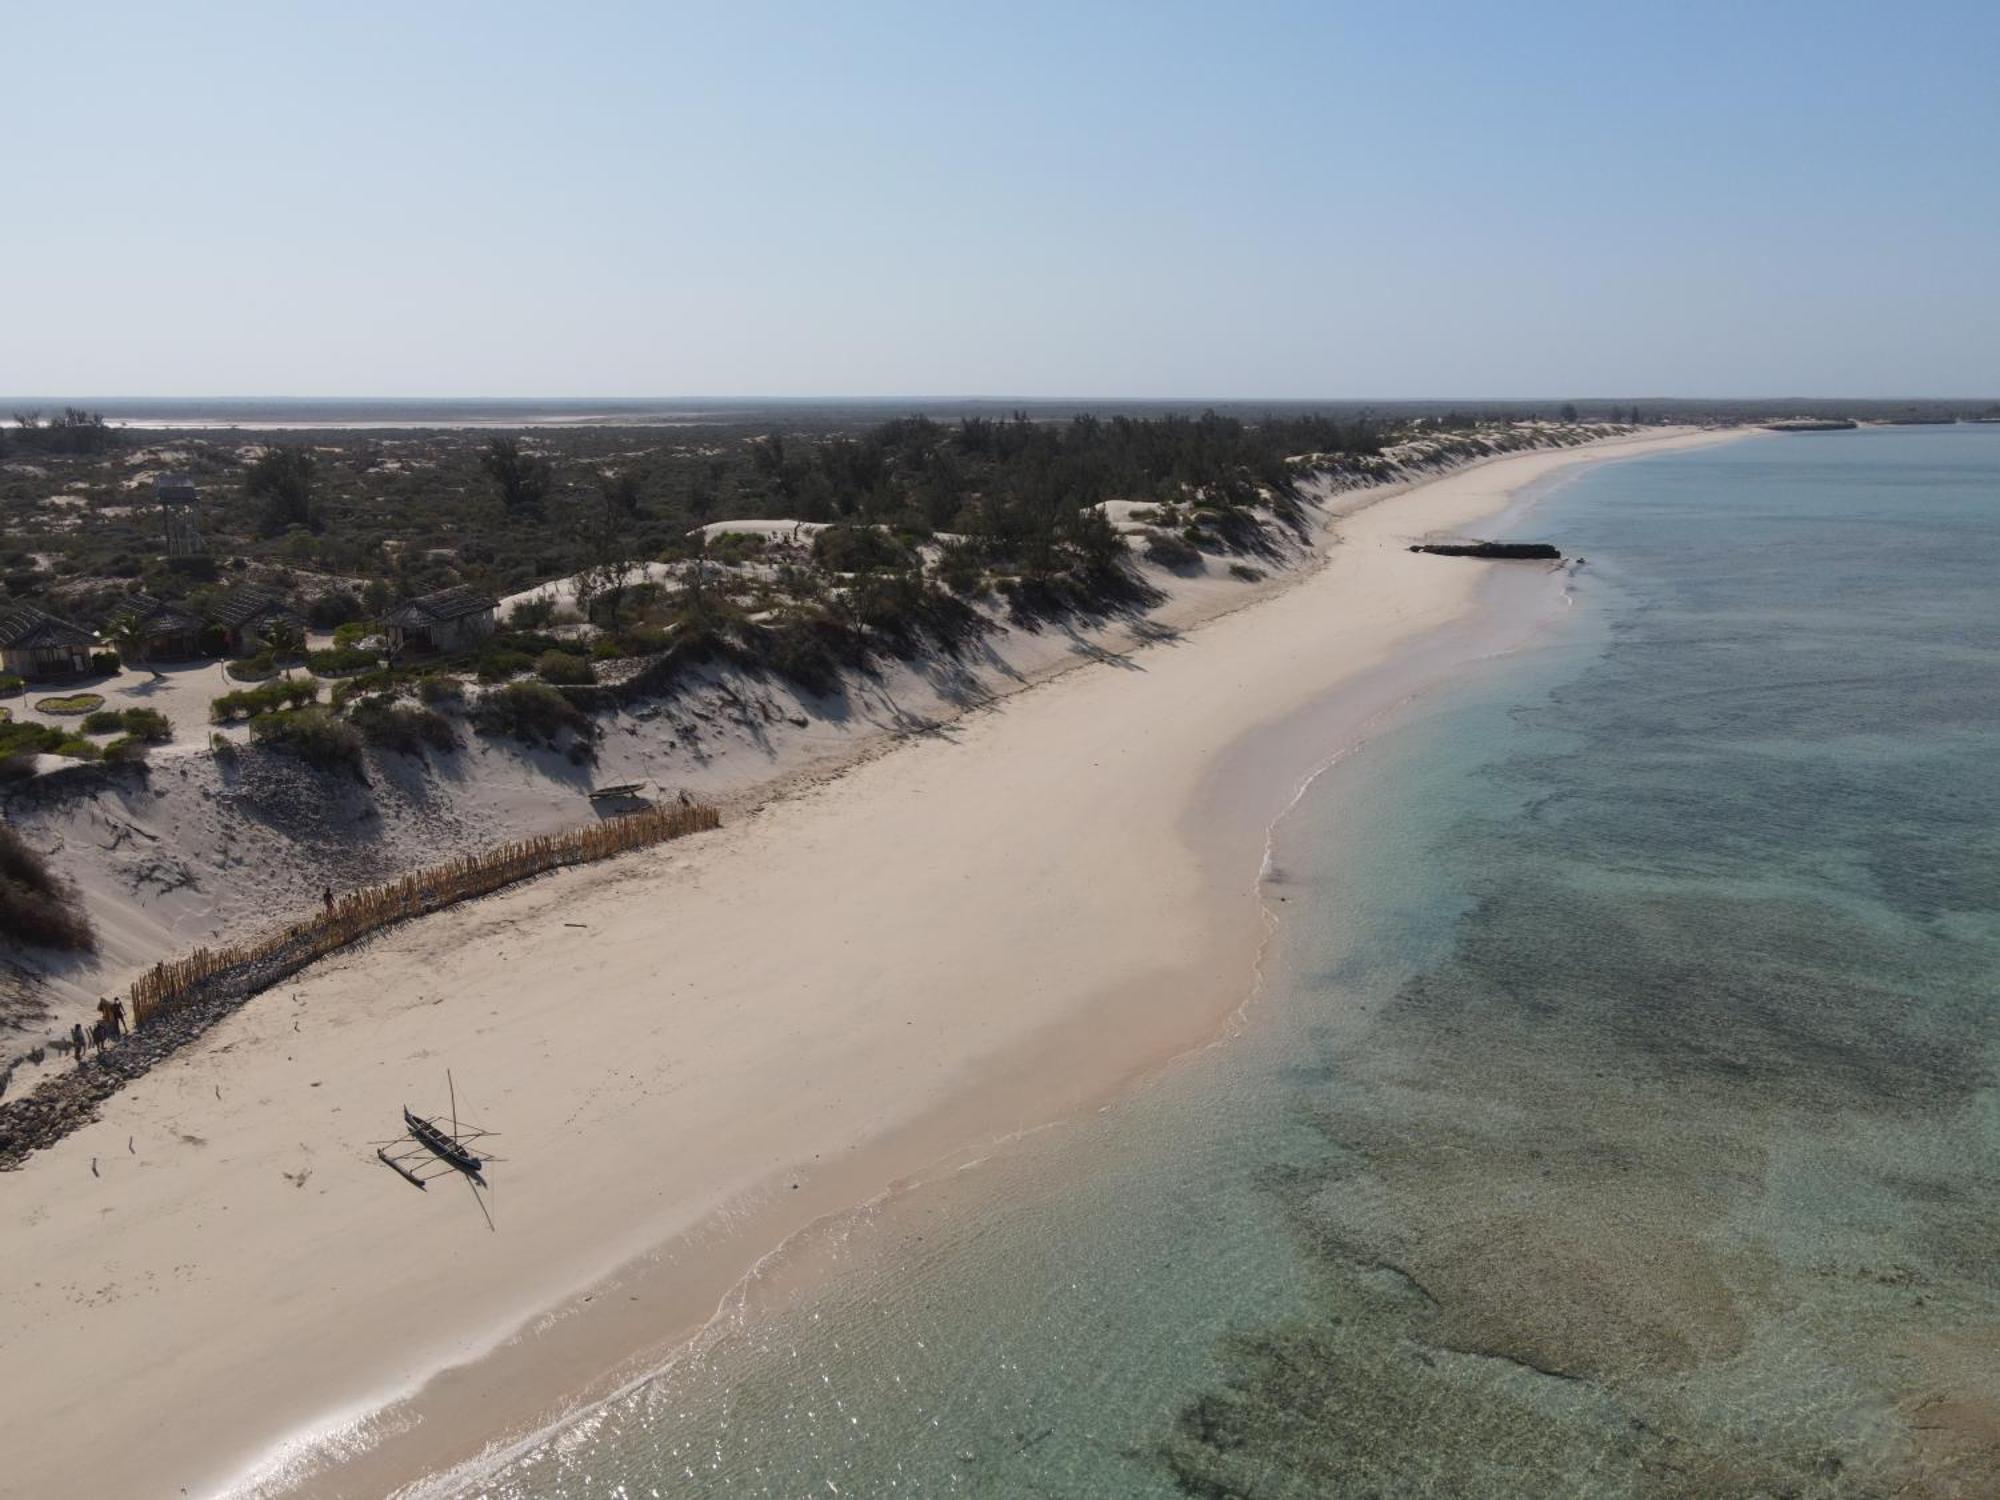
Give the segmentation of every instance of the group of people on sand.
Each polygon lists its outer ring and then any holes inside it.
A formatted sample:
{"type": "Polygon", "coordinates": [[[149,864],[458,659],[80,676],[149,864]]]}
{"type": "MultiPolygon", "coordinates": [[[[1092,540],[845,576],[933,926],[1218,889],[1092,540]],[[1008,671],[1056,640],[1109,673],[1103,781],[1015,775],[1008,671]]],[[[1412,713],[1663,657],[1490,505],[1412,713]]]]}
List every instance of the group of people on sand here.
{"type": "Polygon", "coordinates": [[[121,1000],[100,997],[97,1007],[99,1019],[91,1025],[87,1034],[82,1022],[72,1024],[71,1042],[77,1064],[80,1068],[86,1059],[88,1046],[93,1045],[100,1056],[108,1043],[122,1039],[128,1032],[125,1007],[121,1000]]]}

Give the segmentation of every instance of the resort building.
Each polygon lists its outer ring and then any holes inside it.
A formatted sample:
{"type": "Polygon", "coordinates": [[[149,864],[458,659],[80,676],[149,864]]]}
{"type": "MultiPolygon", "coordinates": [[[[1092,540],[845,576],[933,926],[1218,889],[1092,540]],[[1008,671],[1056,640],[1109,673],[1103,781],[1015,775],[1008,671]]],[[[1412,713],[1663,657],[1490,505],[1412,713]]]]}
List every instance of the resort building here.
{"type": "Polygon", "coordinates": [[[136,660],[147,661],[188,660],[201,655],[200,640],[207,623],[187,608],[135,591],[110,611],[107,634],[122,634],[125,627],[135,628],[140,638],[136,660]]]}
{"type": "Polygon", "coordinates": [[[496,600],[467,586],[455,586],[406,601],[388,616],[391,649],[397,653],[408,649],[453,652],[471,649],[495,631],[496,600]]]}
{"type": "Polygon", "coordinates": [[[15,605],[0,612],[0,671],[30,680],[80,675],[88,671],[96,637],[89,631],[28,605],[15,605]]]}
{"type": "Polygon", "coordinates": [[[229,651],[238,656],[255,655],[264,648],[273,629],[283,623],[303,637],[307,625],[302,615],[280,599],[252,588],[242,587],[224,594],[211,608],[211,620],[223,630],[229,651]]]}

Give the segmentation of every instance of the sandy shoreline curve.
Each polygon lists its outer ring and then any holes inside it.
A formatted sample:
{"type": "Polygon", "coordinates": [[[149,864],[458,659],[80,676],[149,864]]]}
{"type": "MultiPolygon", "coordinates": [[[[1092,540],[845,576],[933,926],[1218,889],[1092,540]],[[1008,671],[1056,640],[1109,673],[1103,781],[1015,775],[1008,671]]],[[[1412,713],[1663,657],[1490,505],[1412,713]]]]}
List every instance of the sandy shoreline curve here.
{"type": "Polygon", "coordinates": [[[1340,521],[1325,565],[1284,590],[1132,656],[1067,673],[698,839],[544,880],[401,928],[271,991],[105,1105],[102,1118],[8,1175],[0,1346],[9,1377],[0,1494],[374,1493],[473,1457],[494,1437],[544,1427],[571,1404],[641,1374],[700,1328],[758,1260],[800,1230],[1000,1139],[1088,1106],[1213,1037],[1242,1000],[1263,932],[1255,881],[1265,833],[1301,779],[1467,643],[1426,656],[1422,644],[1469,620],[1495,565],[1408,554],[1408,540],[1492,517],[1523,489],[1575,465],[1722,440],[1734,434],[1684,433],[1497,458],[1367,502],[1340,521]],[[395,1135],[400,1105],[443,1110],[448,1065],[465,1115],[497,1130],[493,1233],[457,1182],[415,1194],[379,1166],[368,1143],[395,1135]],[[117,1442],[77,1441],[113,1413],[117,1442]]]}

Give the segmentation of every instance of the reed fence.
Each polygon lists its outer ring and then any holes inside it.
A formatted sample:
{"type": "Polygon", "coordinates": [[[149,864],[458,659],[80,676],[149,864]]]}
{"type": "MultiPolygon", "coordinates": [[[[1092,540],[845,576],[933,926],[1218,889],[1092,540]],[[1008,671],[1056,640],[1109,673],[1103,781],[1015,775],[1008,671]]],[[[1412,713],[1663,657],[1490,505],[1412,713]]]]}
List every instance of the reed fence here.
{"type": "Polygon", "coordinates": [[[132,983],[129,996],[134,1023],[140,1026],[242,983],[249,989],[263,989],[318,959],[386,926],[484,894],[553,869],[601,860],[619,853],[719,827],[720,813],[706,805],[680,804],[643,810],[570,831],[515,841],[411,873],[394,882],[348,892],[322,911],[282,930],[246,942],[196,950],[182,958],[164,960],[132,983]]]}

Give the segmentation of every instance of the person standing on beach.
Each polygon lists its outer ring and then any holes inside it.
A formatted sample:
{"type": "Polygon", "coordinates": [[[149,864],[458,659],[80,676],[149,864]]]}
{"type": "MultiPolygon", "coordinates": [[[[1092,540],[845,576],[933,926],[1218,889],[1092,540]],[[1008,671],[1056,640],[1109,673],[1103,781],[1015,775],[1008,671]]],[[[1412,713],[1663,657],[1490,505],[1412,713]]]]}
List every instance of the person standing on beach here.
{"type": "Polygon", "coordinates": [[[118,1007],[107,997],[101,997],[97,1005],[101,1023],[110,1038],[117,1039],[121,1030],[117,1016],[118,1007]]]}
{"type": "Polygon", "coordinates": [[[86,1038],[81,1022],[73,1024],[72,1033],[73,1048],[78,1066],[82,1066],[86,1059],[86,1038]]]}
{"type": "Polygon", "coordinates": [[[125,1008],[122,1000],[115,999],[111,1001],[114,1030],[114,1034],[121,1038],[127,1034],[127,1021],[125,1008]]]}

